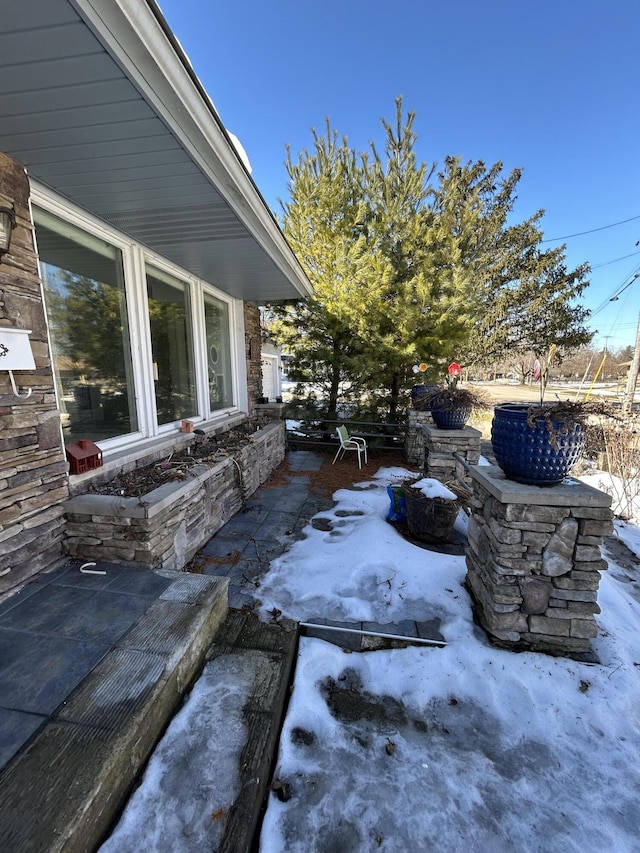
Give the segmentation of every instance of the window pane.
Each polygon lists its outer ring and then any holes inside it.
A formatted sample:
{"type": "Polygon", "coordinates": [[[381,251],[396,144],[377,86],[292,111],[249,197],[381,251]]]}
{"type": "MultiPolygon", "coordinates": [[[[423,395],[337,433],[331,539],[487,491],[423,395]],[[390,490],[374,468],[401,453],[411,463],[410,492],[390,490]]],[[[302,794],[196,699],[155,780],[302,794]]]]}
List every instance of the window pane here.
{"type": "Polygon", "coordinates": [[[161,425],[195,415],[197,411],[193,349],[188,294],[187,289],[183,283],[159,271],[146,270],[155,391],[158,421],[161,425]]]}
{"type": "Polygon", "coordinates": [[[73,442],[84,437],[96,441],[136,431],[138,427],[136,412],[122,257],[119,249],[43,211],[34,211],[36,233],[45,293],[46,308],[51,338],[54,376],[59,397],[65,441],[73,442]]]}
{"type": "Polygon", "coordinates": [[[206,331],[210,409],[212,411],[229,407],[233,405],[233,393],[230,348],[229,308],[227,303],[205,293],[204,299],[205,313],[205,327],[206,331]]]}

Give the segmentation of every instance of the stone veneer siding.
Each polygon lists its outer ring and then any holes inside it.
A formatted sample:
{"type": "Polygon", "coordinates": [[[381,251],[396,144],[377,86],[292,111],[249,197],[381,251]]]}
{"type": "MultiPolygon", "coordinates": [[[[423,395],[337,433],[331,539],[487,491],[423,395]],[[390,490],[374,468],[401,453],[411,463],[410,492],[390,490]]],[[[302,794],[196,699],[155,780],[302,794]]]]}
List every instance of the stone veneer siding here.
{"type": "Polygon", "coordinates": [[[68,551],[71,556],[84,558],[137,564],[151,568],[182,569],[205,542],[241,508],[243,502],[264,482],[285,457],[285,427],[283,421],[273,421],[256,433],[253,441],[229,458],[213,465],[199,464],[192,467],[193,476],[186,481],[167,483],[141,498],[130,498],[93,494],[77,495],[66,502],[68,551]]]}
{"type": "Polygon", "coordinates": [[[36,366],[34,371],[14,373],[18,389],[32,387],[32,395],[27,399],[17,399],[12,391],[8,372],[0,370],[0,595],[23,583],[35,574],[56,564],[63,556],[64,512],[62,503],[68,496],[67,463],[63,453],[59,414],[57,410],[41,287],[33,243],[33,231],[29,213],[29,183],[23,167],[0,153],[0,203],[15,204],[17,227],[13,232],[10,253],[2,257],[0,264],[0,325],[32,330],[30,340],[36,366]]]}
{"type": "Polygon", "coordinates": [[[474,494],[471,505],[472,513],[468,526],[467,585],[476,603],[476,615],[484,629],[503,646],[567,655],[586,652],[599,631],[594,615],[600,612],[597,596],[601,571],[608,567],[599,550],[603,537],[612,533],[611,496],[574,480],[549,488],[521,485],[508,480],[497,466],[484,466],[472,470],[474,494]]]}
{"type": "Polygon", "coordinates": [[[248,403],[248,412],[250,416],[254,416],[256,403],[262,394],[261,323],[259,309],[254,303],[243,302],[244,311],[245,343],[248,403]]]}

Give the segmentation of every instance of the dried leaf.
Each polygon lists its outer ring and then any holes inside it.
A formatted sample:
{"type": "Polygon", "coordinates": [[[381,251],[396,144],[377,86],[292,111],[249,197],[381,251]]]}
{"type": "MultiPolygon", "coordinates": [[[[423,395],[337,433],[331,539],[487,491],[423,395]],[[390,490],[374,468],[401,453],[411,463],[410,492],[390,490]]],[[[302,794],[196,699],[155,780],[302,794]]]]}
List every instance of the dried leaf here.
{"type": "Polygon", "coordinates": [[[292,795],[290,784],[285,780],[275,778],[271,786],[271,789],[280,802],[286,802],[290,800],[292,795]]]}

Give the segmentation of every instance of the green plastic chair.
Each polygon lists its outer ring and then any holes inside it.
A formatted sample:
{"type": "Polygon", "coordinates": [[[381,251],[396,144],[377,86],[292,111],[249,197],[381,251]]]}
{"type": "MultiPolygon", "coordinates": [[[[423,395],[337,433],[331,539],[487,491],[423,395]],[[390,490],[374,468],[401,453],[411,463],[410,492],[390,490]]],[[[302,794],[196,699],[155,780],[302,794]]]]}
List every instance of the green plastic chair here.
{"type": "Polygon", "coordinates": [[[358,458],[358,467],[362,468],[362,455],[366,464],[368,460],[367,453],[367,444],[364,438],[353,436],[349,436],[348,429],[344,426],[337,426],[337,432],[340,442],[340,446],[333,460],[332,464],[342,457],[346,451],[351,450],[357,452],[358,458]]]}

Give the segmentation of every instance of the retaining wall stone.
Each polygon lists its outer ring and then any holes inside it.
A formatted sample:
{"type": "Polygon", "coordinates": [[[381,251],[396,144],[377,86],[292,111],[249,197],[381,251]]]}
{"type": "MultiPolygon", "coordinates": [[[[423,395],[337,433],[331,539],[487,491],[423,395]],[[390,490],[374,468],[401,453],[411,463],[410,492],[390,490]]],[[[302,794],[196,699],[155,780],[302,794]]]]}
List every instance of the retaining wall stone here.
{"type": "Polygon", "coordinates": [[[549,488],[520,485],[506,479],[496,466],[483,466],[471,470],[473,493],[468,531],[467,568],[467,585],[475,601],[477,618],[488,634],[502,645],[518,649],[528,649],[562,655],[578,655],[590,651],[590,640],[597,636],[596,614],[600,612],[597,599],[601,571],[608,568],[600,549],[602,537],[612,532],[611,496],[576,481],[571,481],[549,488]],[[588,544],[580,540],[583,535],[589,535],[588,544]],[[590,520],[585,532],[585,518],[590,520]]]}
{"type": "Polygon", "coordinates": [[[241,509],[243,502],[266,480],[285,457],[285,426],[283,421],[274,421],[254,434],[251,442],[228,458],[211,466],[204,464],[193,465],[189,480],[164,484],[141,498],[132,498],[94,494],[77,495],[65,502],[67,543],[69,554],[74,557],[127,563],[132,562],[150,568],[181,570],[207,540],[241,509]]]}

